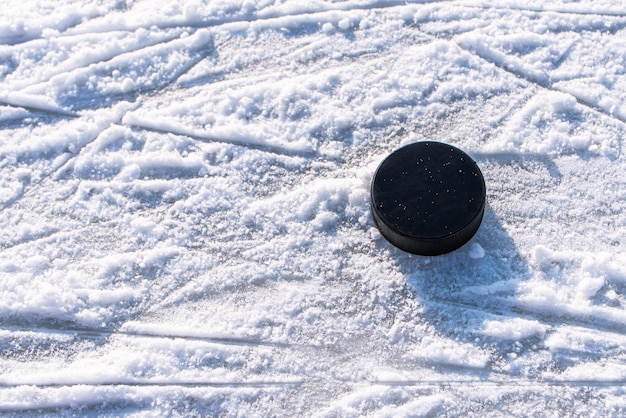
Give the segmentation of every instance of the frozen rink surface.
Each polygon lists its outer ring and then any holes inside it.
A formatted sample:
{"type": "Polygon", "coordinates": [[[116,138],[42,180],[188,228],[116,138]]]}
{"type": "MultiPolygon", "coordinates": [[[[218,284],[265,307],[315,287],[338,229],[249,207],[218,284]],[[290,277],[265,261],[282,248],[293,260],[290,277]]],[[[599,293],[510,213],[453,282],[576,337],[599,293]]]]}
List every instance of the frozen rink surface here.
{"type": "Polygon", "coordinates": [[[18,416],[239,416],[243,417],[622,416],[626,413],[626,84],[626,4],[617,0],[544,1],[224,0],[206,1],[90,0],[4,0],[0,25],[0,413],[18,416]],[[437,257],[412,256],[393,247],[376,230],[369,207],[371,177],[380,161],[401,145],[422,140],[441,140],[463,149],[477,161],[486,180],[488,203],[482,225],[472,240],[455,252],[437,257]]]}

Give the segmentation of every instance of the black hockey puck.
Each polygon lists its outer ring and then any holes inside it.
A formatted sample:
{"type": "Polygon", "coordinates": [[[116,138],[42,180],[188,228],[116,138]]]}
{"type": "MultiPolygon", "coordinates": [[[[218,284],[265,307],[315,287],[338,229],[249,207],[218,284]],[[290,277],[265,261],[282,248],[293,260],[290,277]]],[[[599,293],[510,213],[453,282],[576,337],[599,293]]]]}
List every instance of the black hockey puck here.
{"type": "Polygon", "coordinates": [[[374,220],[382,235],[395,246],[407,252],[422,255],[438,255],[450,252],[464,245],[477,231],[482,221],[486,199],[486,188],[483,176],[478,166],[466,153],[451,145],[433,141],[423,141],[407,145],[393,152],[378,167],[371,183],[371,203],[374,220]]]}

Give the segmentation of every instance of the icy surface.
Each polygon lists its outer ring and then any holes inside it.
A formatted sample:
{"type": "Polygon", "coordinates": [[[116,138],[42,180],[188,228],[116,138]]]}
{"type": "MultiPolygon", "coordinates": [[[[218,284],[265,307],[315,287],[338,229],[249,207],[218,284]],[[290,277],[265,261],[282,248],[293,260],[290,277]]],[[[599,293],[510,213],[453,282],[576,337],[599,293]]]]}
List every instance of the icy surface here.
{"type": "Polygon", "coordinates": [[[198,1],[97,0],[66,1],[10,0],[3,3],[0,44],[0,413],[108,416],[219,415],[232,416],[623,416],[626,410],[626,162],[623,151],[626,117],[626,7],[622,1],[454,1],[332,0],[198,1]],[[445,141],[466,150],[481,166],[488,188],[488,205],[481,229],[465,247],[441,257],[411,256],[389,245],[375,228],[369,209],[369,184],[377,163],[400,145],[426,139],[445,141]]]}

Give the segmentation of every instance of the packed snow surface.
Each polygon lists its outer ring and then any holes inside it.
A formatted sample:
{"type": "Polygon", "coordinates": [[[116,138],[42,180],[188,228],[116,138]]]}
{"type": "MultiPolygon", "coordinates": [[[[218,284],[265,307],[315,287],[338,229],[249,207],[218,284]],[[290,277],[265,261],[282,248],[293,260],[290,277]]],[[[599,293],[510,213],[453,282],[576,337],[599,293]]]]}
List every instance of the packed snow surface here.
{"type": "Polygon", "coordinates": [[[0,412],[28,415],[162,416],[166,415],[283,416],[622,416],[626,411],[626,157],[623,152],[626,123],[626,4],[617,0],[542,1],[244,0],[189,1],[105,0],[4,0],[0,32],[0,412]],[[454,253],[436,257],[412,256],[393,247],[376,230],[369,207],[369,183],[378,164],[400,145],[423,140],[441,140],[463,149],[476,160],[486,178],[488,204],[482,226],[472,240],[454,253]]]}

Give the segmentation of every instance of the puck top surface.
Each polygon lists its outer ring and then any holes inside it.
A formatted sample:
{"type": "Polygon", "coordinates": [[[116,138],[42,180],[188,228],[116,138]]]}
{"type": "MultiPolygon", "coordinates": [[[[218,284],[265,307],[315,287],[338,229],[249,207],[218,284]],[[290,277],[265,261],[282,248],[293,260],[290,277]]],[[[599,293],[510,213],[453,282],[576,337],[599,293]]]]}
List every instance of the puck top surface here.
{"type": "Polygon", "coordinates": [[[486,189],[483,177],[477,165],[466,153],[450,145],[433,141],[424,141],[407,145],[393,152],[380,164],[373,178],[371,191],[372,207],[377,224],[383,235],[395,245],[410,252],[437,253],[447,252],[457,248],[469,240],[480,224],[484,210],[486,189]],[[430,242],[439,245],[440,249],[419,251],[430,242]],[[408,249],[394,241],[409,242],[408,249]],[[411,248],[411,241],[416,242],[419,248],[415,250],[411,248]],[[458,234],[463,237],[454,239],[458,234]]]}

